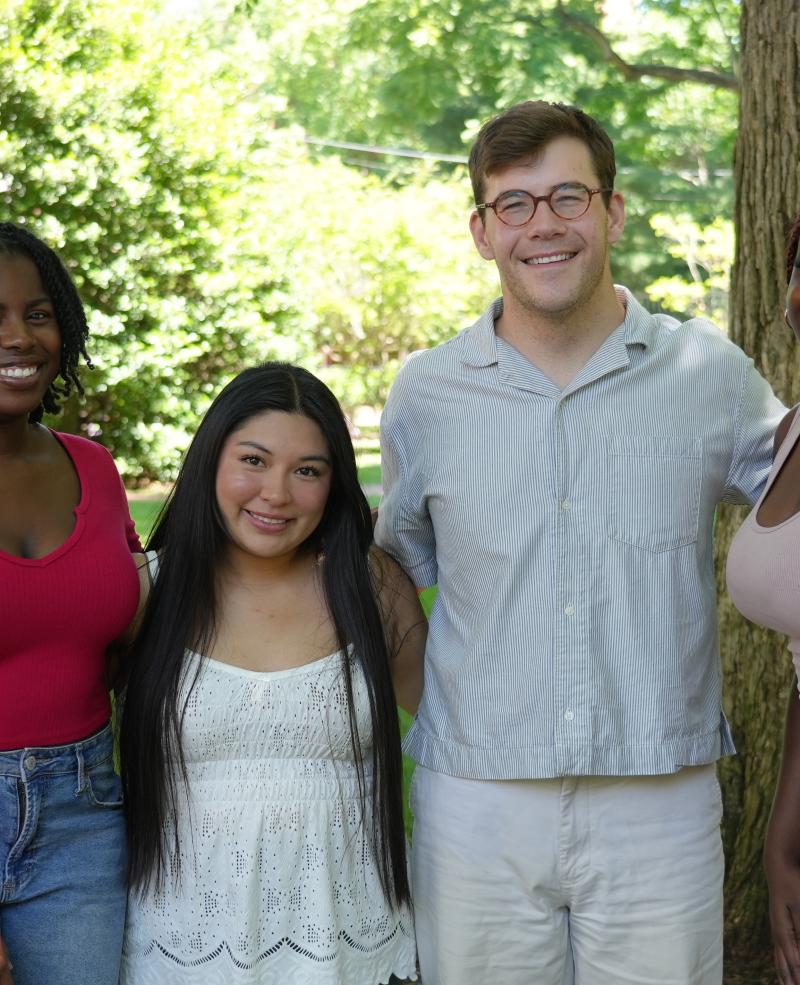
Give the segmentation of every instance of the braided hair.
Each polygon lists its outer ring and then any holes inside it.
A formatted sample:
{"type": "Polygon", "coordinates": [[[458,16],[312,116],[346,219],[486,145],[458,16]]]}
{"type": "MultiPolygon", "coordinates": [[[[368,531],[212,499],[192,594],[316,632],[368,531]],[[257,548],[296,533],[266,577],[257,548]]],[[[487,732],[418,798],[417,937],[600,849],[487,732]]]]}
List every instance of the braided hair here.
{"type": "Polygon", "coordinates": [[[26,257],[35,264],[44,287],[53,305],[55,319],[59,328],[61,343],[59,375],[63,383],[51,383],[44,395],[41,404],[28,416],[31,423],[39,422],[45,412],[57,414],[61,400],[69,396],[74,389],[82,395],[84,390],[78,376],[78,367],[81,356],[92,369],[92,364],[85,348],[89,331],[85,312],[76,288],[65,266],[56,253],[26,228],[9,222],[0,222],[0,257],[26,257]]]}

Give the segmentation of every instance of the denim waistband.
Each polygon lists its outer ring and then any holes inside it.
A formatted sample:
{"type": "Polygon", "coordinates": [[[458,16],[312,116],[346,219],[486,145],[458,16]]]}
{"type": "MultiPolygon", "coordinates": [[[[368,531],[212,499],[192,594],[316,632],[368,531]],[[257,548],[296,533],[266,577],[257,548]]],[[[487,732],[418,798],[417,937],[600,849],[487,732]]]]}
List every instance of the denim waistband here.
{"type": "Polygon", "coordinates": [[[74,743],[59,746],[29,747],[14,750],[0,751],[0,776],[10,776],[25,780],[29,780],[35,776],[60,774],[76,772],[81,773],[108,759],[113,754],[113,731],[110,723],[93,735],[74,743]]]}

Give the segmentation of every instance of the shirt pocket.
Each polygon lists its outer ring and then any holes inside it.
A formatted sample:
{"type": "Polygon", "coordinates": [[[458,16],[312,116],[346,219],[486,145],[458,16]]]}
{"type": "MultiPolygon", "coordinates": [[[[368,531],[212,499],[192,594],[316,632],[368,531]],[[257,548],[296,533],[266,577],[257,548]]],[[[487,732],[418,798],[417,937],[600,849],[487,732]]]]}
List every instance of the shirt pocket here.
{"type": "Polygon", "coordinates": [[[609,534],[611,538],[641,549],[657,553],[671,551],[697,541],[698,533],[702,478],[702,440],[694,437],[652,434],[648,435],[611,435],[609,465],[610,472],[608,513],[609,534]]]}

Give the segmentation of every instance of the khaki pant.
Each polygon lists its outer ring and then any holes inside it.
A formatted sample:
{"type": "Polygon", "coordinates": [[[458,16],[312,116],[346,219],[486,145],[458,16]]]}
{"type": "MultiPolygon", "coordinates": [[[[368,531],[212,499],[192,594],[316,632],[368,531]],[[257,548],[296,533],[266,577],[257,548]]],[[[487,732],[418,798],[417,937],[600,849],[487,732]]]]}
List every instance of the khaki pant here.
{"type": "Polygon", "coordinates": [[[722,985],[722,898],[723,858],[720,834],[721,800],[714,766],[700,766],[663,776],[627,778],[590,777],[524,781],[480,781],[453,777],[418,768],[412,786],[412,807],[416,817],[412,850],[412,887],[423,985],[722,985]]]}

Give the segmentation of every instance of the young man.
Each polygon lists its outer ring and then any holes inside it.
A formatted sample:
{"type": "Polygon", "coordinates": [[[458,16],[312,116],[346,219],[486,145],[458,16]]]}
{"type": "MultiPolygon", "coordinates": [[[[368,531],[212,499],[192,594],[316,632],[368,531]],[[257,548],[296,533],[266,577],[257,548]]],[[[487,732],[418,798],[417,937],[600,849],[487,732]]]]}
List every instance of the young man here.
{"type": "Polygon", "coordinates": [[[419,765],[411,798],[416,817],[411,872],[424,985],[720,985],[722,960],[720,796],[713,763],[734,749],[722,708],[712,544],[713,514],[719,501],[754,502],[769,469],[772,434],[783,409],[748,358],[709,323],[650,314],[612,280],[608,250],[624,231],[624,201],[614,189],[614,147],[598,123],[574,107],[526,101],[483,126],[469,160],[476,205],[469,224],[478,252],[498,266],[503,294],[473,326],[446,343],[409,360],[393,386],[382,421],[384,493],[376,540],[399,560],[421,588],[438,582],[439,593],[430,624],[424,698],[406,746],[419,765]]]}

